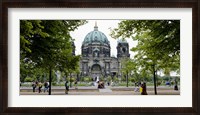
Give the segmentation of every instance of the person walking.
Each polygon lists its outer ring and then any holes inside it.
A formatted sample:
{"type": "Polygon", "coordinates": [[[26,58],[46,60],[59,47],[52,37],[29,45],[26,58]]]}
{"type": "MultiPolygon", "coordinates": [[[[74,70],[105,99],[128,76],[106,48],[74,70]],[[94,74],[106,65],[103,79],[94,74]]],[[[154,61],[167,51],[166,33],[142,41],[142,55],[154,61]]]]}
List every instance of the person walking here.
{"type": "Polygon", "coordinates": [[[141,95],[148,95],[146,89],[146,83],[144,82],[141,87],[142,87],[142,90],[141,95]]]}
{"type": "Polygon", "coordinates": [[[79,89],[77,87],[78,83],[77,79],[74,84],[75,84],[75,89],[79,89]]]}
{"type": "Polygon", "coordinates": [[[39,91],[39,82],[37,81],[35,83],[36,85],[36,89],[35,87],[36,92],[39,91]]]}
{"type": "Polygon", "coordinates": [[[110,82],[108,80],[107,85],[110,86],[110,82]]]}
{"type": "Polygon", "coordinates": [[[34,93],[36,88],[36,83],[34,82],[32,83],[33,91],[34,93]]]}
{"type": "Polygon", "coordinates": [[[140,82],[139,85],[139,90],[141,94],[143,90],[143,83],[140,82]]]}
{"type": "Polygon", "coordinates": [[[178,84],[176,80],[175,81],[174,90],[178,90],[178,84]]]}
{"type": "Polygon", "coordinates": [[[140,89],[139,85],[140,84],[136,82],[135,85],[134,93],[135,92],[139,92],[140,89]]]}
{"type": "Polygon", "coordinates": [[[46,90],[48,92],[49,85],[48,82],[45,82],[44,85],[44,94],[46,90]]]}
{"type": "Polygon", "coordinates": [[[39,87],[39,94],[41,92],[42,84],[40,81],[38,85],[39,87]]]}
{"type": "Polygon", "coordinates": [[[68,94],[69,89],[68,82],[69,81],[66,81],[65,86],[66,90],[65,88],[65,94],[68,94]]]}

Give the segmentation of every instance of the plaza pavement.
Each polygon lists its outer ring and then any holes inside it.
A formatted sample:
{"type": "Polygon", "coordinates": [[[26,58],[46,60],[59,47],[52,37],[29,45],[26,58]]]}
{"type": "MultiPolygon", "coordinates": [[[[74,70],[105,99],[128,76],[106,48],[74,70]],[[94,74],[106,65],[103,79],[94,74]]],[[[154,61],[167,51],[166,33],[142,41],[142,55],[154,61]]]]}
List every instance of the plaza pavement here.
{"type": "MultiPolygon", "coordinates": [[[[75,87],[70,88],[68,94],[65,94],[65,87],[61,86],[54,86],[53,85],[51,94],[54,95],[140,95],[140,92],[135,92],[133,86],[129,87],[122,86],[118,87],[117,86],[113,87],[109,86],[106,86],[105,89],[99,89],[95,86],[85,87],[78,87],[78,89],[73,88],[75,87]]],[[[158,87],[157,88],[157,95],[180,95],[180,89],[177,91],[173,90],[173,87],[164,86],[160,86],[158,87]]],[[[32,88],[30,87],[21,87],[20,90],[20,95],[48,95],[48,92],[43,93],[43,88],[41,93],[36,92],[32,92],[32,88]]],[[[154,91],[154,87],[152,86],[147,86],[147,91],[148,95],[155,95],[154,91]]]]}

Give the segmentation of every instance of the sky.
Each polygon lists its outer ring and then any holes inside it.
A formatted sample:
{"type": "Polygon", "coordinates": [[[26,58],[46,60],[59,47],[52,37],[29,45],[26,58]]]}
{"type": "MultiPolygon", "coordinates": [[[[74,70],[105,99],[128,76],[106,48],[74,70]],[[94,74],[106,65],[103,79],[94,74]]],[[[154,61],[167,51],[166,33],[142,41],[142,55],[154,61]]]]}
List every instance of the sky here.
{"type": "MultiPolygon", "coordinates": [[[[89,22],[87,23],[86,24],[79,27],[74,31],[70,33],[73,39],[75,39],[76,52],[75,50],[76,55],[80,55],[81,54],[81,50],[82,42],[83,42],[86,35],[90,32],[94,30],[95,22],[97,22],[98,30],[104,33],[110,42],[111,50],[111,56],[113,56],[113,54],[116,58],[117,54],[117,48],[116,50],[117,44],[117,40],[113,38],[111,38],[110,34],[110,30],[109,28],[113,29],[114,28],[118,27],[118,22],[119,24],[120,20],[86,20],[89,22]]],[[[129,39],[126,39],[129,44],[129,49],[130,57],[133,58],[134,54],[132,51],[130,51],[131,48],[137,45],[137,42],[133,41],[130,37],[129,39]]]]}

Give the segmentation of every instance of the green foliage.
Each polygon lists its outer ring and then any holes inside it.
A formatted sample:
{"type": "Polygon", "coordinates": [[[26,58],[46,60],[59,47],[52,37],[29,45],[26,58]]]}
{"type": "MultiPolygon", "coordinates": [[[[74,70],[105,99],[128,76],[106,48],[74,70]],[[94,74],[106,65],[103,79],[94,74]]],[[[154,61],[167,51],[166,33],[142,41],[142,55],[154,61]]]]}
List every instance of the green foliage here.
{"type": "Polygon", "coordinates": [[[179,72],[180,68],[180,20],[124,20],[119,23],[118,28],[113,29],[111,33],[111,35],[115,38],[132,38],[138,42],[137,46],[131,49],[137,54],[134,57],[137,67],[146,70],[151,70],[152,72],[152,66],[155,66],[156,70],[162,70],[166,72],[164,73],[169,73],[166,71],[174,71],[179,72]]]}
{"type": "Polygon", "coordinates": [[[52,82],[52,85],[55,86],[57,85],[56,82],[52,82]]]}
{"type": "Polygon", "coordinates": [[[80,80],[82,83],[84,81],[84,77],[81,77],[80,80]]]}
{"type": "Polygon", "coordinates": [[[99,79],[100,81],[104,81],[104,77],[102,76],[100,76],[99,79]]]}
{"type": "MultiPolygon", "coordinates": [[[[86,21],[78,20],[21,20],[20,23],[20,51],[23,51],[23,53],[30,52],[32,52],[34,49],[31,48],[36,40],[40,40],[41,42],[39,45],[43,43],[42,41],[43,41],[50,38],[51,40],[52,38],[59,39],[56,41],[59,41],[60,37],[62,39],[69,39],[70,37],[69,33],[70,31],[74,31],[79,26],[84,24],[85,22],[86,21]]],[[[63,44],[65,43],[64,41],[63,44]]],[[[39,43],[38,41],[37,43],[39,43]]],[[[41,46],[40,48],[42,48],[41,46]]]]}
{"type": "Polygon", "coordinates": [[[21,56],[24,56],[20,59],[22,59],[26,58],[31,60],[37,64],[44,65],[45,68],[47,66],[45,65],[50,65],[66,59],[71,55],[71,49],[72,51],[71,44],[72,40],[70,36],[70,31],[72,31],[78,27],[79,26],[85,23],[85,21],[73,20],[69,21],[59,20],[21,20],[20,23],[20,52],[21,56]]]}
{"type": "Polygon", "coordinates": [[[165,81],[169,81],[170,79],[170,77],[168,76],[163,76],[162,80],[163,79],[165,81]]]}
{"type": "Polygon", "coordinates": [[[136,70],[135,66],[136,68],[134,60],[129,58],[122,58],[121,61],[122,68],[121,71],[126,74],[129,74],[137,71],[136,70]]]}
{"type": "Polygon", "coordinates": [[[124,74],[121,79],[121,81],[126,81],[126,76],[124,74]]]}
{"type": "Polygon", "coordinates": [[[70,82],[74,82],[76,80],[73,76],[71,79],[70,77],[70,82]]]}
{"type": "Polygon", "coordinates": [[[119,81],[119,77],[118,79],[115,75],[112,80],[114,82],[118,83],[119,81]]]}
{"type": "Polygon", "coordinates": [[[82,78],[84,82],[88,82],[92,81],[92,78],[88,76],[84,77],[82,77],[82,78]]]}
{"type": "Polygon", "coordinates": [[[41,23],[43,21],[39,20],[21,20],[20,23],[20,51],[26,52],[30,52],[32,51],[30,47],[28,46],[30,46],[32,41],[29,39],[32,38],[35,34],[45,37],[49,35],[47,33],[42,31],[44,28],[43,24],[42,26],[41,23]]]}
{"type": "Polygon", "coordinates": [[[136,82],[135,78],[131,77],[130,76],[129,81],[134,82],[136,82]]]}
{"type": "MultiPolygon", "coordinates": [[[[72,44],[73,40],[70,35],[70,32],[75,30],[78,27],[86,23],[86,21],[82,20],[20,20],[20,68],[22,76],[22,81],[24,78],[24,74],[27,74],[25,70],[26,70],[25,65],[28,64],[33,66],[33,68],[42,68],[47,71],[44,71],[50,74],[48,78],[52,78],[53,72],[52,74],[52,70],[59,70],[62,72],[64,71],[66,74],[71,73],[76,70],[80,56],[73,56],[72,51],[72,44]]],[[[49,79],[49,80],[50,86],[52,81],[51,79],[49,79]]],[[[53,76],[53,82],[54,80],[55,82],[55,76],[53,76]]],[[[49,94],[51,94],[51,91],[49,91],[49,94]]]]}
{"type": "Polygon", "coordinates": [[[33,82],[33,79],[30,77],[26,77],[24,81],[27,82],[33,82]]]}
{"type": "Polygon", "coordinates": [[[66,81],[70,81],[70,77],[66,77],[66,81]]]}
{"type": "Polygon", "coordinates": [[[109,75],[106,79],[107,82],[110,82],[112,79],[111,75],[110,77],[109,75]]]}
{"type": "MultiPolygon", "coordinates": [[[[128,84],[126,82],[123,82],[116,84],[116,86],[126,86],[128,84]]],[[[133,82],[129,82],[129,86],[134,86],[134,83],[133,82]]]]}
{"type": "MultiPolygon", "coordinates": [[[[135,66],[140,72],[143,77],[148,76],[149,71],[153,75],[154,79],[154,87],[156,84],[156,72],[163,70],[165,74],[169,74],[170,71],[174,71],[178,73],[179,73],[180,69],[180,20],[123,20],[125,21],[121,21],[118,25],[118,28],[113,29],[111,32],[111,36],[115,38],[131,38],[136,41],[138,42],[137,46],[132,48],[131,50],[136,53],[134,57],[135,66]]],[[[143,78],[144,81],[147,78],[143,78]]],[[[127,74],[127,72],[129,71],[125,70],[127,74]]],[[[156,91],[155,89],[155,93],[156,95],[156,91]]]]}
{"type": "Polygon", "coordinates": [[[57,80],[56,73],[55,75],[55,70],[52,70],[52,82],[56,82],[57,80]]]}
{"type": "Polygon", "coordinates": [[[78,86],[91,86],[91,83],[85,82],[82,82],[78,83],[78,86]]]}
{"type": "Polygon", "coordinates": [[[47,73],[49,73],[49,69],[61,69],[59,68],[75,70],[76,67],[79,60],[79,56],[73,56],[72,53],[72,47],[71,42],[72,44],[73,40],[70,35],[70,31],[74,31],[77,27],[86,23],[86,21],[80,20],[21,20],[20,23],[20,76],[22,81],[24,80],[26,75],[29,74],[35,74],[33,75],[37,77],[38,76],[43,76],[41,75],[34,75],[38,73],[33,72],[35,67],[36,68],[40,68],[44,69],[42,74],[47,73]]]}
{"type": "Polygon", "coordinates": [[[180,80],[180,76],[176,76],[178,77],[174,77],[174,81],[175,79],[179,84],[180,80]]]}
{"type": "Polygon", "coordinates": [[[164,81],[176,81],[174,80],[179,81],[180,81],[180,77],[168,76],[163,76],[161,79],[164,81]]]}

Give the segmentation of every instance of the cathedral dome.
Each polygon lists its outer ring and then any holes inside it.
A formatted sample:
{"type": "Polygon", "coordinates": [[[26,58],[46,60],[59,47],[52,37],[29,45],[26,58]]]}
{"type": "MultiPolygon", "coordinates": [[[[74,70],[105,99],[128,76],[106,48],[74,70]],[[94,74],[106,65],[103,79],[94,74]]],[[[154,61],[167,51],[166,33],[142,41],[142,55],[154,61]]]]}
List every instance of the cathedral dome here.
{"type": "Polygon", "coordinates": [[[105,34],[100,31],[98,31],[98,28],[96,23],[95,22],[94,30],[90,32],[86,35],[84,39],[83,44],[95,43],[95,42],[103,44],[109,44],[109,42],[105,34]]]}

